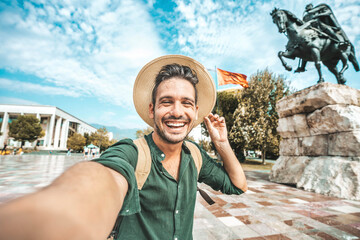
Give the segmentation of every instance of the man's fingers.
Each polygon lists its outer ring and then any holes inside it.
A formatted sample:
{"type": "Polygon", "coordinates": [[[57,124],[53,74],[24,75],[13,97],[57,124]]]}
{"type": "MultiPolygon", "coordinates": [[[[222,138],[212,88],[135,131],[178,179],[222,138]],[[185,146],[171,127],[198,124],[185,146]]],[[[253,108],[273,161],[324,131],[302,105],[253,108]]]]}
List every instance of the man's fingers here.
{"type": "Polygon", "coordinates": [[[212,126],[211,121],[209,118],[210,117],[205,117],[204,120],[206,127],[209,132],[212,130],[212,126]]]}

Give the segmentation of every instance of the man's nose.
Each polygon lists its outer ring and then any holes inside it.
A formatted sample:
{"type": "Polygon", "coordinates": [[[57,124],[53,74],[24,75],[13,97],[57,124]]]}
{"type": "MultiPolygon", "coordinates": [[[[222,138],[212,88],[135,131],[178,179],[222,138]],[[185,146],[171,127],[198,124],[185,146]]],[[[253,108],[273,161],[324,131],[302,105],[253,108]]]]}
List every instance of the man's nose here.
{"type": "Polygon", "coordinates": [[[182,116],[183,112],[181,104],[177,102],[176,101],[173,105],[172,109],[171,110],[171,115],[175,117],[179,117],[182,116]]]}

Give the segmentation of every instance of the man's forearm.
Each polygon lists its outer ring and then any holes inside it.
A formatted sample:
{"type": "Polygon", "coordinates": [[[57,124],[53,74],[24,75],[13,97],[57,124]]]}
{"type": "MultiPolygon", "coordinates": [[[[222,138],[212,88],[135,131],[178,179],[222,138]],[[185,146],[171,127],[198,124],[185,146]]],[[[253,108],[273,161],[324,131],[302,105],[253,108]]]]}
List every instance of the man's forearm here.
{"type": "Polygon", "coordinates": [[[126,180],[118,173],[119,177],[115,178],[113,173],[105,167],[95,162],[84,162],[75,165],[68,170],[58,178],[49,186],[36,193],[23,197],[5,204],[0,207],[0,239],[105,239],[110,232],[117,215],[121,208],[123,200],[126,194],[128,186],[126,180]]]}
{"type": "Polygon", "coordinates": [[[244,192],[247,191],[247,184],[246,177],[240,163],[232,150],[232,149],[228,141],[223,142],[219,143],[214,143],[216,149],[223,161],[224,167],[230,178],[233,184],[238,188],[244,191],[244,192]]]}

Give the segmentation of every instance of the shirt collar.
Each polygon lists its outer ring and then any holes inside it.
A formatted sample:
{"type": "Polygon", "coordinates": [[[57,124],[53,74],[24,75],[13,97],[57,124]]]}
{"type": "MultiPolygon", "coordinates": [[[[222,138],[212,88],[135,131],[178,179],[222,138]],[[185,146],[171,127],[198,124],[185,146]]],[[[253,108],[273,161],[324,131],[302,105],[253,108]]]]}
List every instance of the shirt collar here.
{"type": "MultiPolygon", "coordinates": [[[[153,132],[149,133],[151,134],[145,135],[145,138],[152,152],[157,156],[161,156],[161,154],[164,154],[158,147],[153,140],[152,133],[153,135],[153,132]]],[[[182,145],[182,149],[186,154],[190,154],[190,151],[186,145],[185,141],[183,141],[182,145]]]]}

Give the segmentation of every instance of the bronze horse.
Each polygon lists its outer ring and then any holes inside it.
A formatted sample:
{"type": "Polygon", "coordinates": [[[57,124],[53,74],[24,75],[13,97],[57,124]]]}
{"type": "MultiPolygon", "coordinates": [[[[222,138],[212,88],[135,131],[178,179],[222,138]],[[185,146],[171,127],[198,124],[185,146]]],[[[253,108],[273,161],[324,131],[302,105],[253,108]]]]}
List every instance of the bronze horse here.
{"type": "Polygon", "coordinates": [[[348,68],[348,59],[353,65],[355,70],[359,72],[359,65],[356,59],[354,47],[351,43],[345,49],[339,48],[339,43],[335,42],[331,38],[323,37],[316,28],[309,28],[309,24],[305,23],[289,11],[275,8],[271,13],[273,21],[277,26],[280,33],[286,33],[286,35],[289,40],[287,44],[285,52],[279,51],[278,55],[282,63],[286,70],[291,71],[292,67],[287,64],[283,58],[284,57],[292,59],[299,58],[303,61],[303,66],[298,68],[295,72],[300,72],[304,71],[304,68],[307,61],[315,62],[315,66],[319,75],[318,83],[324,82],[321,70],[320,62],[322,62],[336,77],[338,84],[345,84],[346,80],[343,75],[344,71],[348,68]],[[336,67],[340,59],[342,63],[342,68],[339,72],[336,67]]]}

